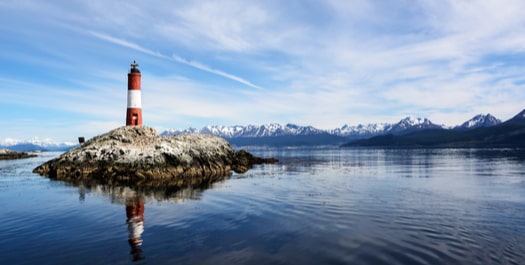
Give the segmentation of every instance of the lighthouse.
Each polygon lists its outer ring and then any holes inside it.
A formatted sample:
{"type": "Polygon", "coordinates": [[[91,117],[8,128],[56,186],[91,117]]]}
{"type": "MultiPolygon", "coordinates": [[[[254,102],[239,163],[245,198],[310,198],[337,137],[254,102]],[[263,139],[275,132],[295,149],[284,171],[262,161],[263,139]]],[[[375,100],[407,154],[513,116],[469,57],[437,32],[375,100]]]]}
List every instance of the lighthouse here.
{"type": "Polygon", "coordinates": [[[141,74],[138,68],[138,64],[134,61],[132,62],[130,71],[128,74],[128,90],[127,107],[126,122],[126,126],[142,126],[142,118],[141,95],[141,74]]]}

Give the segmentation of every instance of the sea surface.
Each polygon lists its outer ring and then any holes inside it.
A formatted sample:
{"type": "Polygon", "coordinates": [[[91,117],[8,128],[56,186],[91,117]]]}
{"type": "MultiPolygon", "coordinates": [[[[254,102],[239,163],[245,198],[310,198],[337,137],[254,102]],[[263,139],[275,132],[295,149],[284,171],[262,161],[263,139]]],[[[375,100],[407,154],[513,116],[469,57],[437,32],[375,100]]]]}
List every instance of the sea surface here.
{"type": "Polygon", "coordinates": [[[525,149],[360,149],[329,147],[311,148],[248,148],[254,155],[279,158],[278,164],[256,166],[245,174],[234,174],[219,182],[178,189],[160,187],[148,190],[54,181],[32,173],[32,169],[61,153],[39,153],[37,158],[0,161],[0,264],[525,264],[525,149]]]}

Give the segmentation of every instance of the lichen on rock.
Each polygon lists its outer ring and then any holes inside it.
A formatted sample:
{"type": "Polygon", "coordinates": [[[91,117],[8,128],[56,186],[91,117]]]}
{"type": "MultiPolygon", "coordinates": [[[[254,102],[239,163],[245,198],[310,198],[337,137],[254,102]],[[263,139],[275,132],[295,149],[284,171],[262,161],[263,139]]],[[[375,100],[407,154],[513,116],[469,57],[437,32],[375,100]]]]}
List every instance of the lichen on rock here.
{"type": "Polygon", "coordinates": [[[230,174],[231,170],[241,173],[245,172],[255,164],[264,163],[274,163],[278,160],[257,158],[244,150],[236,152],[226,140],[217,136],[200,134],[189,134],[174,136],[159,136],[153,128],[142,126],[123,126],[101,135],[94,137],[79,147],[72,149],[58,157],[43,164],[34,169],[33,172],[53,179],[68,180],[96,180],[105,184],[163,185],[178,182],[182,185],[220,177],[230,174]]]}

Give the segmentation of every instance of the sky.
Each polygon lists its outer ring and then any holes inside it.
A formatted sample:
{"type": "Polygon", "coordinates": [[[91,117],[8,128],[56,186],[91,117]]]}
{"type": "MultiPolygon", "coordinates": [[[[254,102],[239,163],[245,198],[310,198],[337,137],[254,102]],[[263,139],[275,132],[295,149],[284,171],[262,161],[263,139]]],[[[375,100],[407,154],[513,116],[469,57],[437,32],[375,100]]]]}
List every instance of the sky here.
{"type": "Polygon", "coordinates": [[[134,59],[142,74],[142,95],[143,123],[160,131],[170,128],[201,128],[207,125],[260,125],[270,123],[309,125],[322,129],[333,129],[345,124],[394,123],[408,116],[429,118],[435,124],[458,125],[480,113],[489,113],[505,121],[525,108],[525,0],[300,0],[178,1],[34,0],[2,0],[0,6],[0,139],[50,138],[59,141],[76,141],[78,136],[91,137],[124,125],[127,103],[127,74],[134,59]]]}

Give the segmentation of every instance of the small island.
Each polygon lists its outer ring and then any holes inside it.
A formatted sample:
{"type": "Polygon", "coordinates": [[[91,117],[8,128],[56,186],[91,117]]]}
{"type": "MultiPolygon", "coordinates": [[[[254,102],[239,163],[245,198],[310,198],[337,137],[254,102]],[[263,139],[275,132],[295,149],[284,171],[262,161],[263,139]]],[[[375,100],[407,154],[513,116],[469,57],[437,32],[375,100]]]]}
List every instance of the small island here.
{"type": "Polygon", "coordinates": [[[276,159],[255,157],[246,150],[234,151],[230,144],[224,139],[213,135],[195,134],[189,134],[173,136],[159,136],[155,129],[145,126],[122,126],[107,133],[94,137],[83,144],[35,168],[33,172],[56,180],[77,181],[87,180],[105,184],[120,184],[137,186],[182,185],[189,185],[209,180],[212,181],[230,174],[232,170],[238,173],[243,173],[250,169],[254,164],[269,163],[276,163],[276,159]]]}
{"type": "Polygon", "coordinates": [[[268,163],[276,163],[277,159],[269,158],[265,159],[256,157],[244,150],[234,151],[230,144],[224,139],[213,135],[195,134],[187,134],[175,136],[159,136],[153,128],[142,125],[141,74],[137,64],[134,60],[128,74],[128,96],[126,114],[126,125],[95,137],[75,148],[35,168],[32,172],[54,179],[76,182],[80,181],[111,185],[115,184],[142,187],[168,187],[201,184],[208,181],[215,181],[230,175],[232,170],[239,173],[244,173],[255,164],[268,163]]]}
{"type": "Polygon", "coordinates": [[[14,151],[7,149],[0,149],[0,160],[6,160],[19,159],[35,157],[38,156],[35,154],[31,154],[24,152],[20,152],[14,151]]]}

